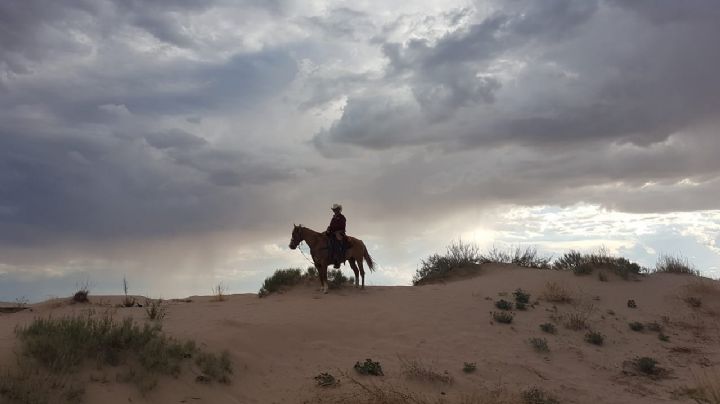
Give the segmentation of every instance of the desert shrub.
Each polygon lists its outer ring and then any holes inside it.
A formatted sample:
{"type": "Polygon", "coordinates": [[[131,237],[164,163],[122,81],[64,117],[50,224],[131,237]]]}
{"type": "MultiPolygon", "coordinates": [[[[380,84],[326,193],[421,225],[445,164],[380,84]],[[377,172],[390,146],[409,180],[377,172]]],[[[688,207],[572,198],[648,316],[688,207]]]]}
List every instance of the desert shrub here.
{"type": "Polygon", "coordinates": [[[516,303],[521,303],[528,304],[530,299],[530,294],[524,291],[520,288],[518,288],[513,294],[515,298],[516,303]]]}
{"type": "Polygon", "coordinates": [[[569,292],[565,287],[558,283],[554,282],[547,282],[543,291],[541,295],[546,301],[556,303],[568,303],[572,301],[571,296],[569,292]]]}
{"type": "Polygon", "coordinates": [[[314,377],[314,378],[319,386],[324,387],[328,387],[337,385],[339,382],[332,374],[325,372],[324,372],[314,377]]]}
{"type": "Polygon", "coordinates": [[[316,280],[319,276],[317,269],[313,266],[309,266],[306,270],[305,274],[302,275],[303,278],[307,280],[316,280]]]}
{"type": "Polygon", "coordinates": [[[610,269],[624,279],[628,279],[631,275],[637,275],[643,272],[643,268],[623,257],[616,257],[609,254],[605,249],[602,248],[593,253],[582,253],[572,250],[564,254],[553,263],[553,268],[559,270],[570,270],[579,275],[590,274],[594,268],[600,267],[610,269]]]}
{"type": "Polygon", "coordinates": [[[588,327],[587,320],[587,314],[579,312],[576,312],[567,314],[564,318],[564,326],[568,329],[577,331],[586,329],[588,327]]]}
{"type": "Polygon", "coordinates": [[[362,365],[359,361],[354,365],[354,369],[359,373],[364,375],[368,375],[383,376],[382,368],[379,362],[375,362],[368,358],[362,365]]]}
{"type": "Polygon", "coordinates": [[[691,397],[697,401],[712,404],[720,404],[720,374],[716,368],[702,371],[702,374],[694,372],[692,373],[696,381],[697,387],[694,391],[691,397]]]}
{"type": "Polygon", "coordinates": [[[444,255],[434,254],[421,261],[420,267],[416,272],[413,278],[413,284],[418,285],[424,282],[445,278],[453,269],[462,268],[467,268],[479,263],[483,260],[479,252],[479,247],[473,243],[464,243],[461,239],[446,246],[446,251],[444,255]]]}
{"type": "Polygon", "coordinates": [[[135,299],[128,296],[128,290],[129,290],[127,281],[125,277],[123,279],[123,286],[124,296],[122,304],[122,306],[127,307],[131,307],[135,306],[136,302],[136,300],[135,299]]]}
{"type": "Polygon", "coordinates": [[[535,351],[540,352],[549,352],[549,349],[546,338],[539,338],[535,337],[529,339],[529,342],[535,351]]]}
{"type": "Polygon", "coordinates": [[[529,246],[524,248],[518,247],[507,250],[501,250],[495,247],[494,247],[482,256],[482,262],[487,263],[495,263],[514,264],[523,267],[541,269],[549,269],[552,257],[546,257],[540,256],[534,247],[529,246]]]}
{"type": "Polygon", "coordinates": [[[658,339],[664,342],[668,342],[670,340],[669,336],[666,335],[661,332],[658,336],[658,339]]]}
{"type": "Polygon", "coordinates": [[[527,304],[525,303],[519,302],[515,304],[516,309],[522,311],[526,310],[527,308],[527,304]]]}
{"type": "Polygon", "coordinates": [[[585,341],[592,344],[600,346],[601,345],[603,345],[604,341],[604,335],[596,331],[589,331],[585,336],[585,341]]]}
{"type": "Polygon", "coordinates": [[[644,329],[645,328],[643,324],[639,322],[635,321],[635,322],[628,323],[630,329],[637,332],[642,332],[644,329]]]}
{"type": "Polygon", "coordinates": [[[3,371],[0,375],[0,402],[5,403],[39,404],[56,403],[76,403],[82,401],[86,390],[80,381],[65,375],[43,372],[28,363],[19,361],[16,369],[3,371]]]}
{"type": "Polygon", "coordinates": [[[511,313],[503,311],[504,312],[493,312],[492,315],[493,319],[497,322],[505,324],[509,324],[512,323],[514,317],[511,313]]]}
{"type": "Polygon", "coordinates": [[[230,376],[233,372],[229,353],[227,351],[223,351],[219,356],[212,353],[203,352],[199,352],[196,357],[195,361],[202,373],[197,380],[208,381],[215,380],[225,384],[230,383],[230,376]]]}
{"type": "Polygon", "coordinates": [[[679,256],[662,255],[658,258],[654,273],[669,273],[699,276],[699,272],[694,267],[686,258],[679,256]]]}
{"type": "Polygon", "coordinates": [[[557,331],[555,326],[551,323],[542,323],[544,324],[540,324],[540,329],[544,332],[550,334],[556,334],[557,331]]]}
{"type": "Polygon", "coordinates": [[[147,316],[150,320],[160,320],[164,319],[167,314],[167,308],[163,303],[162,299],[153,300],[147,299],[145,301],[145,309],[147,316]]]}
{"type": "Polygon", "coordinates": [[[447,371],[443,372],[437,371],[431,366],[422,362],[421,360],[408,360],[403,358],[399,358],[403,373],[407,377],[421,380],[432,383],[452,384],[455,380],[448,373],[447,371]]]}
{"type": "Polygon", "coordinates": [[[659,368],[657,367],[658,361],[653,358],[649,357],[639,357],[634,360],[633,363],[635,365],[636,369],[643,373],[651,375],[659,373],[659,368]]]}
{"type": "MultiPolygon", "coordinates": [[[[106,365],[115,366],[123,362],[130,364],[130,368],[121,379],[135,382],[142,391],[154,387],[157,374],[178,375],[183,361],[201,353],[193,341],[180,341],[163,335],[159,324],[145,324],[141,327],[130,318],[117,323],[110,315],[100,318],[86,317],[35,318],[29,325],[17,327],[16,333],[20,341],[19,362],[34,375],[42,375],[44,371],[51,377],[57,375],[67,378],[77,373],[85,360],[92,360],[99,367],[106,365]]],[[[223,356],[219,362],[226,369],[229,365],[229,358],[223,356]]],[[[41,388],[53,388],[49,385],[41,388]]],[[[5,395],[1,388],[0,394],[5,395]]]]}
{"type": "Polygon", "coordinates": [[[576,275],[591,275],[594,269],[593,266],[589,263],[583,263],[579,265],[572,268],[572,272],[576,275]]]}
{"type": "Polygon", "coordinates": [[[72,303],[89,303],[89,282],[85,282],[77,285],[77,291],[73,295],[72,299],[72,303]]]}
{"type": "Polygon", "coordinates": [[[532,387],[523,391],[521,395],[523,404],[559,404],[559,401],[553,397],[553,396],[541,389],[536,387],[532,387]]]}
{"type": "Polygon", "coordinates": [[[221,282],[212,288],[213,300],[216,301],[224,301],[226,297],[227,290],[227,286],[221,282]]]}
{"type": "Polygon", "coordinates": [[[690,307],[697,308],[701,307],[703,301],[699,298],[691,296],[687,296],[684,300],[690,307]]]}
{"type": "Polygon", "coordinates": [[[503,299],[499,299],[501,300],[495,302],[495,307],[501,310],[512,310],[513,306],[514,305],[510,302],[503,299]]]}
{"type": "Polygon", "coordinates": [[[471,373],[476,371],[477,367],[476,363],[474,362],[464,362],[463,368],[463,372],[467,373],[471,373]]]}
{"type": "Polygon", "coordinates": [[[608,280],[607,274],[603,271],[599,271],[598,274],[598,280],[602,282],[607,282],[608,280]]]}
{"type": "Polygon", "coordinates": [[[328,272],[328,284],[330,289],[338,289],[349,283],[353,282],[352,280],[344,275],[341,270],[333,269],[328,272]]]}
{"type": "Polygon", "coordinates": [[[292,286],[297,284],[301,281],[302,277],[301,269],[293,268],[288,269],[282,269],[276,270],[272,276],[266,278],[258,293],[259,298],[279,291],[284,287],[292,286]]]}
{"type": "Polygon", "coordinates": [[[635,300],[633,299],[629,299],[627,302],[627,307],[630,308],[637,308],[637,304],[635,300]]]}

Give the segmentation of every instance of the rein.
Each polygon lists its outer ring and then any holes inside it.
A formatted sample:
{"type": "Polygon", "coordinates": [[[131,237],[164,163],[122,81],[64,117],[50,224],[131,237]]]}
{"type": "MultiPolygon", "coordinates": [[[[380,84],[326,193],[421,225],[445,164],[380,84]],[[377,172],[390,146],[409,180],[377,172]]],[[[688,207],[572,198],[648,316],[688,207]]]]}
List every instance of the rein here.
{"type": "Polygon", "coordinates": [[[300,247],[300,245],[298,245],[298,249],[306,260],[314,266],[315,266],[315,263],[308,258],[305,254],[304,252],[300,247]]]}

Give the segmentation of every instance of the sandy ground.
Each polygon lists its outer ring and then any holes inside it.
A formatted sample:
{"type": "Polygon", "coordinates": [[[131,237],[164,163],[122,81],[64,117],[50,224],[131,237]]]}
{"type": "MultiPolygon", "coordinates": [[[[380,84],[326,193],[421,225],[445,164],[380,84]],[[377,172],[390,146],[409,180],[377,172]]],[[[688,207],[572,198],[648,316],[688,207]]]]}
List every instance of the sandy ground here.
{"type": "MultiPolygon", "coordinates": [[[[457,402],[467,395],[500,388],[513,393],[536,385],[558,397],[561,403],[629,403],[696,402],[681,394],[684,388],[696,386],[696,377],[720,365],[720,288],[717,281],[704,281],[695,277],[667,274],[647,276],[638,281],[626,281],[610,276],[609,282],[600,282],[595,275],[580,277],[567,272],[531,270],[502,265],[485,265],[477,277],[421,287],[371,287],[361,290],[350,287],[322,295],[316,290],[319,285],[303,286],[261,299],[249,294],[228,296],[222,303],[207,297],[191,297],[192,302],[171,302],[162,328],[173,337],[193,339],[209,351],[229,350],[235,369],[231,385],[195,383],[193,374],[184,374],[178,379],[164,378],[156,389],[143,398],[133,385],[98,381],[88,382],[86,403],[283,403],[348,402],[359,390],[351,378],[367,385],[409,392],[432,401],[457,402]],[[535,305],[526,311],[516,311],[512,325],[493,323],[494,300],[511,300],[516,287],[529,292],[535,305]],[[564,316],[575,313],[587,316],[591,328],[605,334],[605,344],[597,347],[584,341],[585,331],[573,331],[562,326],[564,316]],[[452,384],[408,377],[403,371],[402,361],[420,360],[427,367],[454,378],[452,384]],[[635,373],[623,363],[638,356],[653,356],[668,373],[657,380],[635,373]],[[557,282],[573,294],[573,303],[555,304],[543,300],[542,293],[548,281],[557,282]],[[383,364],[384,377],[360,376],[353,371],[354,363],[370,358],[383,364]],[[634,332],[627,325],[632,321],[661,323],[670,341],[661,342],[656,331],[634,332]],[[341,380],[339,387],[321,388],[312,378],[322,372],[330,372],[341,380]],[[547,338],[550,353],[536,353],[528,342],[531,337],[547,338]],[[557,335],[543,334],[538,325],[557,320],[557,335]],[[689,295],[702,299],[701,307],[693,308],[683,300],[689,295]],[[467,374],[462,371],[464,362],[477,362],[477,371],[467,374]],[[638,308],[627,308],[628,299],[635,299],[638,308]]],[[[92,305],[71,305],[52,301],[32,306],[32,311],[0,315],[0,364],[12,364],[17,340],[13,331],[16,325],[30,322],[33,317],[109,310],[118,318],[130,316],[146,322],[143,308],[115,308],[120,297],[92,297],[92,305]]],[[[93,371],[112,381],[112,369],[93,371]]]]}

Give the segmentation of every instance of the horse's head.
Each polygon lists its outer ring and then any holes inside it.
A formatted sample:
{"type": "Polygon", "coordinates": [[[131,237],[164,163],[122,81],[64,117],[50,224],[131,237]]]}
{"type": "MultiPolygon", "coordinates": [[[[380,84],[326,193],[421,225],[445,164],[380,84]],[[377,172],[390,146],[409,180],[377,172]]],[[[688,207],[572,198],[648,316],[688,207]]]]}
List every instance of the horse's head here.
{"type": "Polygon", "coordinates": [[[289,246],[289,248],[293,250],[297,248],[299,244],[303,241],[302,229],[302,225],[294,225],[289,246]]]}

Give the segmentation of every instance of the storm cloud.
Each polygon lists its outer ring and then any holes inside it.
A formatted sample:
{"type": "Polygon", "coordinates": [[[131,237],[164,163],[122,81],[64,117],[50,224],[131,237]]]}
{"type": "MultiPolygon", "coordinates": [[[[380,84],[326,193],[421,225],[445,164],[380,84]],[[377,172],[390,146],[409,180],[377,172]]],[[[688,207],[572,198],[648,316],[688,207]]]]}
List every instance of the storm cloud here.
{"type": "MultiPolygon", "coordinates": [[[[331,202],[347,205],[351,232],[362,234],[393,262],[393,249],[418,241],[418,235],[438,228],[437,239],[457,237],[469,225],[463,213],[585,204],[628,214],[661,214],[717,210],[720,187],[720,119],[720,53],[718,47],[720,8],[714,1],[561,0],[369,2],[354,4],[331,1],[163,1],[11,0],[0,3],[0,271],[10,274],[44,273],[51,265],[71,273],[78,268],[157,268],[158,273],[180,267],[188,280],[198,263],[239,276],[237,266],[290,262],[277,245],[285,245],[291,222],[324,227],[331,202]]],[[[703,245],[716,248],[715,227],[704,227],[703,245]]]]}

